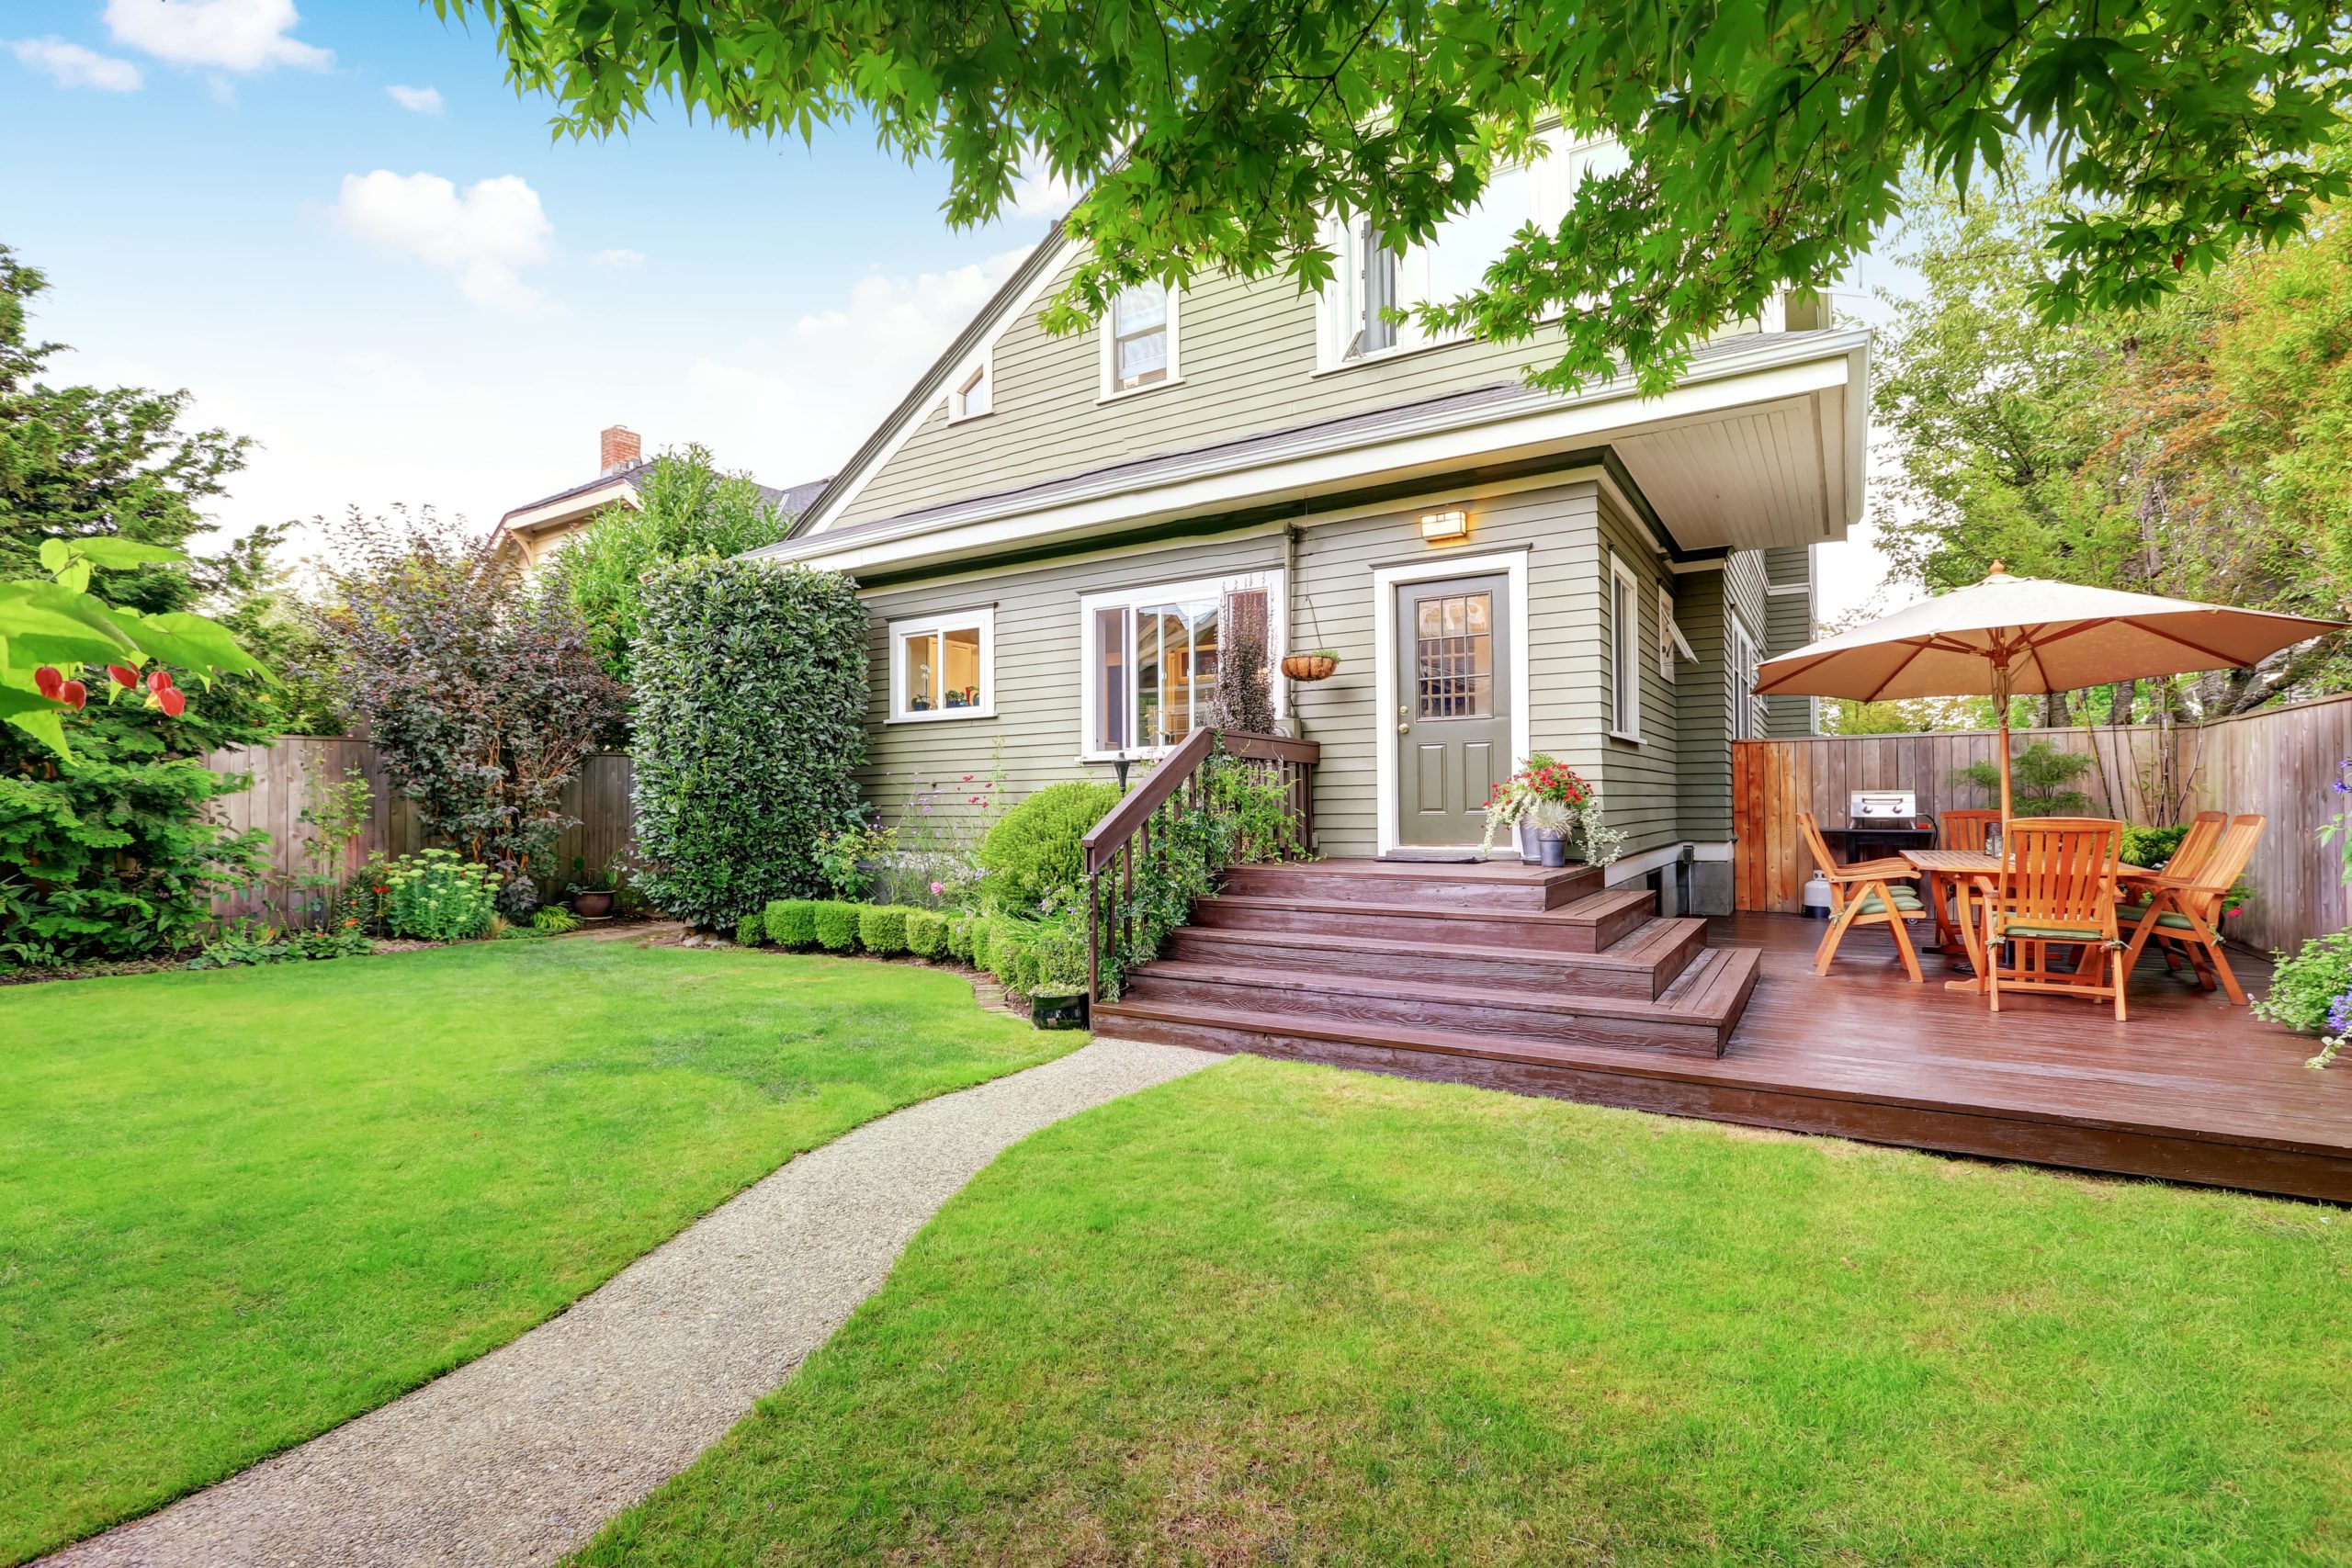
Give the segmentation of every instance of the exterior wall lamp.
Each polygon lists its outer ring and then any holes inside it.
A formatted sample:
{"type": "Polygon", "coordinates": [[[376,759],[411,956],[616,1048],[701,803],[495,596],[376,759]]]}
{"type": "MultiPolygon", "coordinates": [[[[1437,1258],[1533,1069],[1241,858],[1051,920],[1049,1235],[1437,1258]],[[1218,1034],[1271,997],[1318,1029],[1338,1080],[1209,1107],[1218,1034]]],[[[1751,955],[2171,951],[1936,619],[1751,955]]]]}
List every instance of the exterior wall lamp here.
{"type": "Polygon", "coordinates": [[[1470,530],[1469,517],[1465,510],[1455,508],[1422,514],[1419,520],[1424,541],[1430,544],[1452,543],[1466,538],[1470,530]]]}

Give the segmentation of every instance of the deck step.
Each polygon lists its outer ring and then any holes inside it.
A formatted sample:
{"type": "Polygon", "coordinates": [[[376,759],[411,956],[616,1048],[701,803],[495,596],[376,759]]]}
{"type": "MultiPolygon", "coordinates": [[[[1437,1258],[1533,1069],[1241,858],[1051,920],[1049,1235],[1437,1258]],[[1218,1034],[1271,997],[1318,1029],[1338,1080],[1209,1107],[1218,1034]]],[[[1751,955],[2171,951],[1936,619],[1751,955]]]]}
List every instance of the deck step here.
{"type": "Polygon", "coordinates": [[[1225,887],[1237,895],[1322,902],[1524,911],[1554,909],[1604,889],[1605,871],[1589,864],[1550,869],[1510,861],[1451,863],[1370,861],[1330,861],[1244,865],[1227,871],[1225,887]]]}
{"type": "Polygon", "coordinates": [[[1264,969],[1171,959],[1157,961],[1133,973],[1121,1005],[1206,1013],[1278,1016],[1306,1020],[1323,1031],[1401,1028],[1488,1039],[1718,1056],[1753,982],[1756,954],[1703,951],[1658,998],[1539,993],[1519,987],[1437,984],[1414,979],[1349,974],[1306,975],[1292,967],[1264,969]]]}
{"type": "Polygon", "coordinates": [[[1464,908],[1223,893],[1199,902],[1194,908],[1194,924],[1216,929],[1292,932],[1464,946],[1592,953],[1612,948],[1655,915],[1655,896],[1643,887],[1589,893],[1557,907],[1533,910],[1464,908]]]}
{"type": "Polygon", "coordinates": [[[1469,1027],[1433,1026],[1396,1020],[1336,1018],[1324,1013],[1232,1005],[1245,999],[1263,1001],[1264,992],[1247,998],[1238,991],[1223,1005],[1138,994],[1097,1007],[1094,1025],[1101,1033],[1231,1052],[1245,1051],[1284,1055],[1293,1043],[1328,1043],[1571,1068],[1679,1056],[1718,1056],[1755,984],[1761,954],[1752,949],[1710,950],[1685,973],[1691,977],[1680,1000],[1669,1000],[1645,1021],[1589,1012],[1591,1026],[1573,1037],[1549,1040],[1521,1034],[1498,1034],[1469,1027]],[[1712,1023],[1713,1044],[1693,1049],[1691,1034],[1712,1023]],[[1679,1036],[1673,1043],[1660,1043],[1669,1032],[1679,1036]]]}
{"type": "Polygon", "coordinates": [[[1219,927],[1185,927],[1174,931],[1167,956],[1188,962],[1287,971],[1303,976],[1363,975],[1476,987],[1504,986],[1533,992],[1657,998],[1704,949],[1705,922],[1699,919],[1653,919],[1606,949],[1593,953],[1560,952],[1452,942],[1219,927]]]}

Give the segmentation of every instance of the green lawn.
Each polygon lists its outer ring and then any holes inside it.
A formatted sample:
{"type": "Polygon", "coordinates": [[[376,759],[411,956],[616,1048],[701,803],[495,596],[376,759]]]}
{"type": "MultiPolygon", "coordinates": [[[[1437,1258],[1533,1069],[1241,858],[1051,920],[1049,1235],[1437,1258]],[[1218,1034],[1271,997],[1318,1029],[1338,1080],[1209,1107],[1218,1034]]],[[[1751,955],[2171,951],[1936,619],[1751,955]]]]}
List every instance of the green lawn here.
{"type": "Polygon", "coordinates": [[[1059,1055],[1075,1042],[978,1009],[963,978],[917,968],[747,953],[571,942],[507,942],[364,960],[0,988],[0,1562],[19,1560],[218,1479],[514,1337],[786,1159],[881,1112],[1059,1055]]]}
{"type": "Polygon", "coordinates": [[[1012,1150],[943,1213],[844,1331],[697,1465],[613,1525],[583,1555],[590,1563],[1289,1563],[1765,1564],[2290,1563],[2352,1561],[2351,1217],[2328,1208],[1986,1166],[1242,1059],[1062,1122],[1012,1150]]]}

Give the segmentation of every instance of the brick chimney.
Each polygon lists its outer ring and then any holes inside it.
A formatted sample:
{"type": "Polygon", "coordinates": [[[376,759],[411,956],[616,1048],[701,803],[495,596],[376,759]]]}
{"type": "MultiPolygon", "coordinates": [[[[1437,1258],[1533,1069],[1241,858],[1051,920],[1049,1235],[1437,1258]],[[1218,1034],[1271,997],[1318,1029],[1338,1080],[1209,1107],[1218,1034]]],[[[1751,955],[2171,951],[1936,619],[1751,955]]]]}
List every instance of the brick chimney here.
{"type": "Polygon", "coordinates": [[[638,434],[622,424],[604,428],[600,434],[600,470],[607,474],[639,461],[641,456],[641,440],[638,434]]]}

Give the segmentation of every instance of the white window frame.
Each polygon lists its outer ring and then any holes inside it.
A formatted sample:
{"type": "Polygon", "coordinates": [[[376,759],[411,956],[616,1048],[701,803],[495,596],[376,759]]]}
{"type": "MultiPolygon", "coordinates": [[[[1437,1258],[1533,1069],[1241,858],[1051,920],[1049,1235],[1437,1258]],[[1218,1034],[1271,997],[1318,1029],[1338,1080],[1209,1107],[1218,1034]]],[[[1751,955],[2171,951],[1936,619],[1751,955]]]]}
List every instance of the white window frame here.
{"type": "Polygon", "coordinates": [[[1674,617],[1672,593],[1662,582],[1657,589],[1657,612],[1658,619],[1657,644],[1658,672],[1661,679],[1670,684],[1674,682],[1677,647],[1682,639],[1674,617]]]}
{"type": "MultiPolygon", "coordinates": [[[[1410,319],[1396,327],[1397,340],[1386,347],[1353,355],[1347,353],[1363,312],[1361,220],[1340,214],[1327,222],[1324,238],[1336,257],[1334,282],[1322,292],[1317,316],[1317,366],[1314,375],[1327,375],[1467,340],[1466,332],[1430,336],[1410,319]]],[[[1622,165],[1623,156],[1612,138],[1572,140],[1556,125],[1545,137],[1546,155],[1493,170],[1489,184],[1526,175],[1526,209],[1517,218],[1551,230],[1565,217],[1586,172],[1598,167],[1622,165]]],[[[1396,261],[1396,303],[1407,308],[1425,301],[1431,291],[1430,246],[1413,246],[1401,254],[1396,261]]]]}
{"type": "Polygon", "coordinates": [[[933,723],[995,717],[997,694],[995,669],[994,607],[985,606],[894,620],[888,624],[889,710],[887,724],[933,723]],[[979,634],[980,703],[971,706],[910,711],[905,688],[904,644],[910,637],[933,633],[943,638],[947,631],[977,627],[979,634]]]}
{"type": "Polygon", "coordinates": [[[1611,552],[1608,608],[1610,701],[1609,733],[1614,739],[1636,744],[1641,742],[1642,676],[1641,581],[1623,558],[1611,552]],[[1621,608],[1631,608],[1630,626],[1624,625],[1621,608]]]}
{"type": "Polygon", "coordinates": [[[1727,613],[1728,629],[1727,650],[1729,669],[1732,740],[1761,739],[1766,730],[1761,699],[1756,695],[1757,644],[1736,612],[1727,613]]]}
{"type": "Polygon", "coordinates": [[[1098,321],[1099,358],[1098,404],[1149,394],[1182,383],[1180,351],[1181,291],[1170,287],[1166,291],[1167,374],[1160,380],[1125,389],[1115,388],[1115,366],[1114,308],[1106,308],[1098,321]]]}
{"type": "Polygon", "coordinates": [[[947,396],[947,423],[953,424],[988,417],[995,412],[992,356],[984,356],[965,368],[965,372],[955,381],[947,396]],[[984,385],[988,388],[989,406],[976,412],[967,408],[967,393],[975,385],[984,385]]]}
{"type": "MultiPolygon", "coordinates": [[[[1260,571],[1082,594],[1080,601],[1080,643],[1081,665],[1079,760],[1087,763],[1159,757],[1171,748],[1161,746],[1131,746],[1123,750],[1101,747],[1091,727],[1096,713],[1099,683],[1098,617],[1100,611],[1215,597],[1221,601],[1232,592],[1264,592],[1268,600],[1268,658],[1271,692],[1278,720],[1289,716],[1287,682],[1278,668],[1287,650],[1285,573],[1279,568],[1260,571]]],[[[1125,670],[1136,668],[1133,614],[1126,618],[1125,670]]],[[[1136,694],[1130,689],[1127,717],[1130,735],[1136,732],[1136,694]]],[[[1224,628],[1220,626],[1220,654],[1222,658],[1224,628]]]]}

